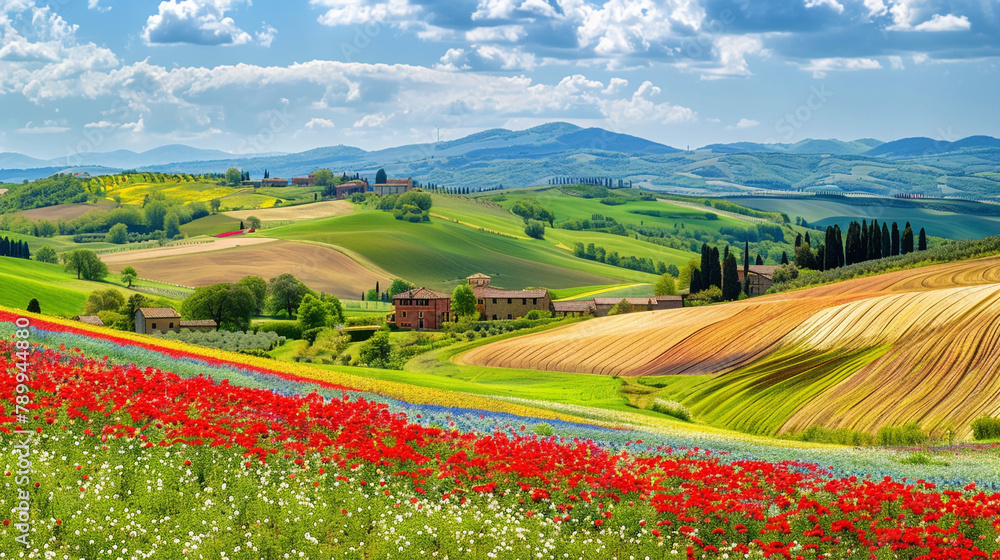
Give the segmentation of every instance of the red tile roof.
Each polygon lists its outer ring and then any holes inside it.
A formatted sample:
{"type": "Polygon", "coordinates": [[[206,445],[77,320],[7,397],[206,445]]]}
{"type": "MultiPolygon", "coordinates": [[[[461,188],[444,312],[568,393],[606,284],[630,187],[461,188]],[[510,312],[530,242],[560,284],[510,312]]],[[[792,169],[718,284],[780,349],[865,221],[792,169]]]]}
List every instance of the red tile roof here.
{"type": "Polygon", "coordinates": [[[139,311],[146,319],[158,318],[180,318],[180,314],[172,308],[140,308],[139,311]]]}
{"type": "Polygon", "coordinates": [[[393,300],[398,299],[451,299],[450,295],[437,292],[422,287],[395,295],[393,300]]]}
{"type": "Polygon", "coordinates": [[[474,288],[474,292],[477,298],[541,298],[548,297],[549,293],[547,289],[531,289],[512,291],[504,290],[492,287],[482,287],[478,288],[474,288]]]}

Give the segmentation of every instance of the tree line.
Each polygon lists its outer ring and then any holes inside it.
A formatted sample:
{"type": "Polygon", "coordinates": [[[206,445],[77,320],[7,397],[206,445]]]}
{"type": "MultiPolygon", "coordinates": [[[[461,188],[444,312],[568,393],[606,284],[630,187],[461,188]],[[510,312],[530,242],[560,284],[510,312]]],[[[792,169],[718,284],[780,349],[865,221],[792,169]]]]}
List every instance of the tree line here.
{"type": "Polygon", "coordinates": [[[26,259],[30,259],[31,255],[27,242],[9,239],[3,236],[0,240],[0,257],[9,257],[26,259]]]}
{"type": "Polygon", "coordinates": [[[556,177],[548,179],[548,184],[552,186],[565,185],[590,185],[606,187],[610,189],[619,188],[632,188],[632,182],[630,179],[626,184],[625,180],[620,178],[616,180],[609,177],[556,177]]]}
{"type": "Polygon", "coordinates": [[[908,221],[900,231],[897,222],[892,222],[891,229],[887,221],[880,225],[878,220],[864,220],[859,224],[856,220],[850,223],[845,236],[838,224],[826,228],[824,240],[813,249],[813,241],[808,234],[796,236],[795,247],[795,262],[798,267],[816,270],[829,270],[862,262],[927,250],[927,238],[925,229],[921,228],[917,237],[915,249],[914,231],[908,221]]]}

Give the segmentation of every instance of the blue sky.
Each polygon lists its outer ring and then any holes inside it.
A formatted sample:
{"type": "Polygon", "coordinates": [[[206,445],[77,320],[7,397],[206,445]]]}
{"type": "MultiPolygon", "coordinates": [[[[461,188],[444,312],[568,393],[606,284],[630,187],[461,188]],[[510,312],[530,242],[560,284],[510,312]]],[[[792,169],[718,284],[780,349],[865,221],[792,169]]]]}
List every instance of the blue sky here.
{"type": "Polygon", "coordinates": [[[679,147],[738,141],[793,142],[806,138],[898,138],[918,135],[951,140],[974,134],[1000,135],[1000,112],[996,108],[1000,46],[1000,4],[995,0],[457,0],[322,0],[279,2],[240,0],[0,0],[0,150],[50,158],[83,151],[144,150],[173,142],[239,153],[295,151],[341,143],[369,149],[455,138],[491,127],[522,128],[557,120],[632,134],[679,147]]]}

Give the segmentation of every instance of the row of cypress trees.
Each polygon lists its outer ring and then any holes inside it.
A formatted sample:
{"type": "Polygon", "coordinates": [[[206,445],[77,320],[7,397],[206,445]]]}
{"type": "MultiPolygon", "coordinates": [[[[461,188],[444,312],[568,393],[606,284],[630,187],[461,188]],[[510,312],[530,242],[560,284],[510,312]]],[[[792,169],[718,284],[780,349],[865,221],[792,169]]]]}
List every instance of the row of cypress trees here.
{"type": "MultiPolygon", "coordinates": [[[[890,229],[888,222],[883,222],[862,220],[860,224],[856,221],[850,222],[845,238],[839,225],[826,227],[824,242],[814,251],[811,247],[811,242],[808,232],[804,238],[800,235],[796,237],[796,264],[801,268],[809,268],[819,270],[827,270],[857,263],[914,252],[914,232],[908,221],[901,232],[897,223],[893,222],[890,229]]],[[[921,227],[918,237],[916,250],[922,251],[927,249],[927,239],[925,229],[921,227]]]]}
{"type": "Polygon", "coordinates": [[[0,240],[0,257],[9,257],[29,259],[31,255],[27,242],[8,239],[7,237],[2,237],[0,240]]]}

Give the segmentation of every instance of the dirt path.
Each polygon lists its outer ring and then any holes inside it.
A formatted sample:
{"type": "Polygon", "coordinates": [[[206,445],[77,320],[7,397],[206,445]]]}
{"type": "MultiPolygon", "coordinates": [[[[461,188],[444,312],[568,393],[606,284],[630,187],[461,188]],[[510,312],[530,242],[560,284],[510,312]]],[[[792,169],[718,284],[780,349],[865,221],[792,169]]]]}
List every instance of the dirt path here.
{"type": "Polygon", "coordinates": [[[346,200],[335,200],[285,207],[224,212],[227,215],[242,220],[246,219],[251,215],[259,218],[263,221],[296,220],[301,220],[341,216],[353,213],[353,204],[346,200]]]}

